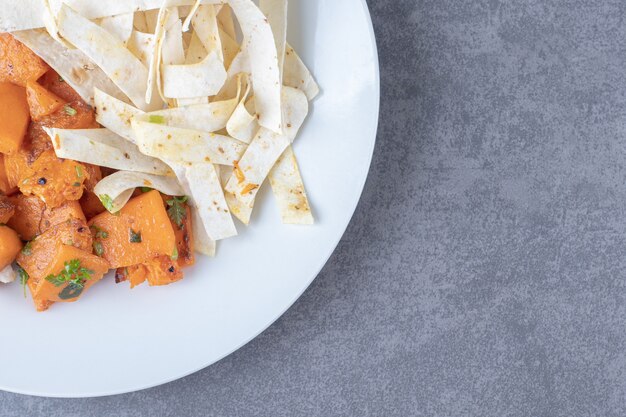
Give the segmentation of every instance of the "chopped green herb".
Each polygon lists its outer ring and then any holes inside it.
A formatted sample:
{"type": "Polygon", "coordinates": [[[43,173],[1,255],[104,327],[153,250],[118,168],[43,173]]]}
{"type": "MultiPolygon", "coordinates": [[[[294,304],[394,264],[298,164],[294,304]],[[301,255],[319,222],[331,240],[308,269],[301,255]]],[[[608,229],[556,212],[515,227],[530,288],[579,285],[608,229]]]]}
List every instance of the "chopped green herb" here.
{"type": "Polygon", "coordinates": [[[77,113],[77,111],[75,109],[68,105],[65,105],[64,107],[64,111],[67,115],[71,116],[75,116],[77,113]]]}
{"type": "Polygon", "coordinates": [[[98,256],[102,256],[104,251],[101,243],[97,241],[94,241],[93,244],[94,253],[98,256]]]}
{"type": "Polygon", "coordinates": [[[78,182],[74,182],[73,185],[75,187],[79,187],[82,185],[78,182]]]}
{"type": "Polygon", "coordinates": [[[108,237],[108,232],[105,231],[99,227],[94,225],[91,225],[90,228],[94,230],[96,233],[95,232],[95,237],[101,239],[107,239],[108,237]]]}
{"type": "Polygon", "coordinates": [[[80,260],[76,259],[64,262],[64,269],[57,275],[50,275],[45,278],[48,282],[51,282],[54,286],[59,287],[66,283],[71,283],[74,287],[83,288],[86,281],[90,279],[94,271],[85,268],[81,266],[80,260]]]}
{"type": "Polygon", "coordinates": [[[129,229],[130,235],[130,240],[129,238],[130,243],[141,243],[142,241],[142,239],[141,232],[136,232],[131,229],[129,229]]]}
{"type": "Polygon", "coordinates": [[[178,260],[179,255],[178,251],[179,250],[175,247],[173,252],[171,256],[171,260],[174,261],[178,260]]]}
{"type": "Polygon", "coordinates": [[[80,165],[76,165],[75,168],[76,173],[78,178],[82,178],[83,177],[83,173],[82,166],[80,165]]]}
{"type": "Polygon", "coordinates": [[[113,200],[108,194],[104,194],[98,196],[104,207],[110,212],[112,212],[113,208],[114,205],[113,200]]]}
{"type": "Polygon", "coordinates": [[[58,78],[59,82],[64,82],[66,81],[62,78],[64,77],[59,76],[58,78]]]}
{"type": "Polygon", "coordinates": [[[170,218],[179,228],[183,228],[183,221],[185,220],[187,213],[185,205],[188,199],[187,195],[182,197],[174,197],[166,202],[169,207],[167,210],[167,212],[170,218]]]}
{"type": "Polygon", "coordinates": [[[17,265],[17,271],[19,278],[21,286],[22,284],[23,289],[24,297],[26,297],[26,289],[27,283],[29,279],[29,275],[28,274],[21,266],[17,265]]]}
{"type": "Polygon", "coordinates": [[[32,242],[28,241],[24,246],[21,252],[22,254],[26,256],[30,256],[32,253],[32,242]]]}
{"type": "Polygon", "coordinates": [[[152,188],[146,187],[141,187],[140,190],[144,193],[146,193],[152,191],[152,188]]]}
{"type": "Polygon", "coordinates": [[[163,116],[159,115],[150,115],[148,119],[148,120],[150,123],[159,124],[163,124],[165,123],[165,119],[163,116]]]}

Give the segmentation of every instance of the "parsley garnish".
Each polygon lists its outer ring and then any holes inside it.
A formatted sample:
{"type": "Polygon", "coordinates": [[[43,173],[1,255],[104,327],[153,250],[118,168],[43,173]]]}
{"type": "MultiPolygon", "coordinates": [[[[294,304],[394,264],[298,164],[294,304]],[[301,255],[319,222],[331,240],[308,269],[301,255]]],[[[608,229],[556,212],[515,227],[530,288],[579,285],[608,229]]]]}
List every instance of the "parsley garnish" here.
{"type": "Polygon", "coordinates": [[[104,251],[101,242],[95,241],[94,240],[93,245],[94,253],[98,256],[102,256],[104,251]]]}
{"type": "Polygon", "coordinates": [[[104,194],[98,196],[104,207],[110,212],[112,212],[114,203],[113,204],[113,200],[108,194],[104,194]]]}
{"type": "Polygon", "coordinates": [[[184,205],[188,199],[187,195],[182,197],[174,197],[166,202],[169,207],[167,210],[167,212],[172,221],[180,228],[183,229],[183,221],[185,220],[187,213],[186,208],[184,205]]]}
{"type": "Polygon", "coordinates": [[[32,242],[28,241],[24,246],[21,252],[22,254],[26,256],[30,256],[32,253],[32,242]]]}
{"type": "Polygon", "coordinates": [[[75,116],[77,113],[77,111],[75,109],[68,105],[65,105],[64,107],[64,111],[67,115],[71,116],[75,116]]]}
{"type": "Polygon", "coordinates": [[[81,267],[80,260],[76,259],[64,262],[64,269],[57,275],[50,275],[45,278],[48,282],[52,283],[55,287],[59,287],[66,283],[70,284],[76,288],[83,288],[86,281],[90,279],[94,271],[81,267]]]}
{"type": "Polygon", "coordinates": [[[159,124],[163,124],[165,123],[165,119],[164,116],[158,115],[150,115],[148,119],[148,120],[150,123],[159,124]]]}
{"type": "Polygon", "coordinates": [[[131,229],[129,229],[130,235],[130,240],[129,238],[130,243],[141,243],[142,241],[141,232],[136,232],[131,229]]]}
{"type": "Polygon", "coordinates": [[[172,261],[174,261],[178,260],[179,255],[177,247],[175,247],[173,252],[170,258],[171,258],[172,261]]]}
{"type": "Polygon", "coordinates": [[[142,193],[146,193],[152,191],[152,188],[146,187],[140,187],[140,191],[141,189],[142,193]]]}
{"type": "Polygon", "coordinates": [[[21,286],[22,284],[23,289],[24,297],[26,297],[26,289],[27,283],[29,279],[29,275],[28,274],[21,266],[17,265],[17,271],[19,278],[21,286]]]}
{"type": "Polygon", "coordinates": [[[76,165],[75,168],[76,173],[78,178],[82,178],[83,174],[82,166],[78,165],[76,165]]]}

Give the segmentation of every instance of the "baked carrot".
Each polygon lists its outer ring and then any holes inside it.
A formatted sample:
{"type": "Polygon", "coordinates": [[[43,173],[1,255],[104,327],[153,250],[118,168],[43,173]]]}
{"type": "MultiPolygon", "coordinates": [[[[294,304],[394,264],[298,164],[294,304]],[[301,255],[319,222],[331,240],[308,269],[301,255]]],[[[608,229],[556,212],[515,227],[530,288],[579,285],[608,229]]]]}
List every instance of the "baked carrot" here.
{"type": "Polygon", "coordinates": [[[11,35],[7,33],[0,33],[0,82],[10,82],[24,87],[28,81],[36,80],[49,70],[49,66],[31,50],[18,41],[11,35]]]}
{"type": "Polygon", "coordinates": [[[49,115],[43,116],[40,120],[31,122],[28,128],[23,146],[28,152],[28,159],[29,163],[33,162],[44,152],[53,148],[51,139],[44,130],[44,127],[67,129],[82,129],[95,128],[99,127],[95,120],[95,116],[92,108],[80,100],[65,104],[49,115]]]}
{"type": "Polygon", "coordinates": [[[53,93],[43,87],[35,81],[29,81],[26,86],[27,99],[32,120],[37,121],[57,111],[57,110],[65,105],[65,101],[53,93]]]}
{"type": "Polygon", "coordinates": [[[75,247],[61,244],[56,247],[53,256],[52,261],[44,271],[44,277],[38,280],[33,296],[34,298],[57,302],[76,302],[84,292],[101,279],[109,271],[109,265],[105,260],[75,247]]]}
{"type": "Polygon", "coordinates": [[[0,193],[7,195],[12,194],[18,190],[15,186],[10,184],[8,174],[5,165],[5,155],[0,154],[0,193]]]}
{"type": "MultiPolygon", "coordinates": [[[[51,305],[55,303],[54,302],[33,296],[33,300],[37,312],[42,312],[48,310],[51,305]]],[[[33,282],[35,281],[28,280],[27,285],[32,295],[35,291],[37,287],[37,283],[33,282]]]]}
{"type": "Polygon", "coordinates": [[[180,280],[183,278],[183,273],[181,268],[176,261],[169,256],[161,255],[143,264],[147,270],[147,280],[150,286],[158,286],[167,285],[180,280]]]}
{"type": "Polygon", "coordinates": [[[0,83],[0,153],[11,154],[17,152],[21,145],[27,129],[30,117],[26,96],[26,92],[24,88],[10,83],[0,83]]]}
{"type": "Polygon", "coordinates": [[[161,286],[170,284],[178,281],[183,278],[183,273],[182,268],[177,261],[166,255],[160,255],[144,263],[118,269],[116,273],[116,282],[129,281],[131,289],[147,281],[150,286],[161,286]]]}
{"type": "Polygon", "coordinates": [[[57,254],[59,245],[72,242],[75,247],[89,253],[92,246],[92,238],[84,220],[78,219],[71,219],[55,227],[48,230],[26,245],[18,255],[17,262],[24,270],[28,277],[27,283],[32,295],[37,311],[44,311],[53,303],[44,297],[36,293],[40,281],[47,276],[45,270],[50,264],[57,254]]]}
{"type": "Polygon", "coordinates": [[[15,212],[15,206],[7,196],[0,195],[0,224],[6,224],[11,218],[15,212]]]}
{"type": "Polygon", "coordinates": [[[0,269],[3,269],[14,261],[22,248],[22,243],[15,231],[7,226],[0,225],[0,269]]]}
{"type": "Polygon", "coordinates": [[[84,213],[85,217],[89,220],[98,215],[106,211],[106,209],[100,200],[94,192],[85,190],[80,200],[80,204],[84,213]]]}
{"type": "Polygon", "coordinates": [[[116,270],[115,279],[116,283],[124,282],[125,281],[129,281],[131,289],[141,284],[146,281],[147,277],[147,269],[144,264],[141,264],[128,267],[119,268],[116,270]]]}
{"type": "Polygon", "coordinates": [[[65,101],[70,102],[81,100],[80,95],[74,91],[71,87],[57,72],[51,69],[45,73],[38,81],[42,86],[65,101]]]}
{"type": "Polygon", "coordinates": [[[87,179],[84,184],[86,190],[93,191],[98,182],[103,178],[102,172],[100,167],[95,165],[89,164],[84,163],[84,168],[87,174],[87,179]]]}
{"type": "Polygon", "coordinates": [[[32,162],[29,162],[29,154],[27,150],[22,148],[12,155],[4,155],[4,162],[8,185],[11,189],[15,189],[23,179],[31,175],[32,171],[31,166],[32,162]]]}
{"type": "Polygon", "coordinates": [[[86,223],[86,219],[78,201],[67,201],[60,206],[53,208],[47,208],[43,211],[39,225],[40,233],[44,233],[51,228],[62,223],[66,222],[71,219],[76,219],[86,223]]]}
{"type": "Polygon", "coordinates": [[[31,279],[39,280],[45,277],[48,266],[52,262],[60,244],[74,246],[81,250],[91,253],[93,240],[87,225],[84,220],[76,219],[71,219],[49,229],[45,232],[28,243],[26,245],[17,258],[17,262],[28,274],[31,279]]]}
{"type": "MultiPolygon", "coordinates": [[[[115,268],[130,266],[146,262],[157,256],[162,255],[172,256],[176,250],[175,235],[159,191],[150,191],[130,200],[122,210],[114,215],[108,212],[96,216],[89,223],[95,238],[94,244],[99,248],[96,253],[102,255],[115,268]]],[[[107,196],[101,196],[106,202],[107,196]]]]}
{"type": "Polygon", "coordinates": [[[15,215],[6,223],[17,232],[23,240],[31,240],[37,235],[41,233],[40,226],[42,215],[46,208],[44,203],[41,200],[34,196],[26,196],[22,194],[18,194],[9,198],[15,209],[15,215]]]}
{"type": "Polygon", "coordinates": [[[31,167],[32,171],[31,175],[21,180],[19,184],[20,191],[27,195],[35,195],[45,202],[47,206],[53,208],[62,204],[67,201],[79,200],[83,193],[83,184],[87,178],[88,174],[83,165],[77,162],[69,160],[63,160],[56,157],[54,151],[50,150],[43,153],[35,162],[31,167]]]}
{"type": "Polygon", "coordinates": [[[88,164],[83,164],[88,175],[88,179],[84,183],[85,190],[80,200],[80,204],[84,213],[86,218],[90,219],[103,212],[106,210],[99,198],[94,194],[93,189],[103,177],[101,169],[99,166],[88,164]]]}
{"type": "Polygon", "coordinates": [[[21,194],[9,197],[10,202],[15,206],[15,214],[7,224],[15,230],[16,230],[23,240],[31,240],[36,236],[46,232],[48,229],[73,218],[85,221],[85,217],[82,211],[80,204],[76,201],[69,201],[56,208],[47,208],[45,204],[36,196],[28,196],[21,194]]]}

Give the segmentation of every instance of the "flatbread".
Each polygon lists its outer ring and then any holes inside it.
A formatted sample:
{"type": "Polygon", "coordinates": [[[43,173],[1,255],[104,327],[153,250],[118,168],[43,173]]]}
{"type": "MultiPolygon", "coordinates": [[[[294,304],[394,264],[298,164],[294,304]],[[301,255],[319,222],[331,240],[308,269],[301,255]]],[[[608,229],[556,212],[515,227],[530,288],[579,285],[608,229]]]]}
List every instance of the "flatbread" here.
{"type": "Polygon", "coordinates": [[[133,55],[116,37],[96,24],[86,19],[68,7],[62,6],[59,13],[58,21],[60,34],[79,49],[99,66],[111,79],[130,99],[137,107],[143,110],[152,110],[162,106],[162,102],[158,99],[149,104],[145,104],[145,87],[147,83],[148,75],[147,70],[138,58],[133,55]]]}
{"type": "Polygon", "coordinates": [[[152,175],[143,173],[123,171],[119,171],[103,178],[94,188],[94,192],[101,200],[105,199],[110,203],[106,205],[108,211],[115,213],[122,209],[131,198],[136,188],[141,187],[146,187],[157,190],[164,194],[174,196],[182,196],[186,194],[175,177],[168,177],[152,175]]]}
{"type": "Polygon", "coordinates": [[[43,128],[50,137],[58,157],[120,170],[148,173],[158,175],[173,175],[171,169],[160,160],[145,155],[140,152],[137,146],[107,129],[69,129],[43,128]]]}
{"type": "Polygon", "coordinates": [[[98,88],[119,100],[128,101],[127,97],[93,61],[81,51],[77,49],[69,49],[55,40],[43,29],[13,32],[13,36],[32,50],[54,69],[87,103],[93,103],[93,96],[94,88],[98,88]]]}
{"type": "Polygon", "coordinates": [[[134,135],[140,150],[145,154],[163,160],[173,161],[191,166],[195,163],[211,163],[234,166],[234,161],[239,159],[245,150],[245,144],[229,137],[214,133],[210,133],[196,130],[178,128],[155,123],[133,120],[132,125],[134,135]]]}

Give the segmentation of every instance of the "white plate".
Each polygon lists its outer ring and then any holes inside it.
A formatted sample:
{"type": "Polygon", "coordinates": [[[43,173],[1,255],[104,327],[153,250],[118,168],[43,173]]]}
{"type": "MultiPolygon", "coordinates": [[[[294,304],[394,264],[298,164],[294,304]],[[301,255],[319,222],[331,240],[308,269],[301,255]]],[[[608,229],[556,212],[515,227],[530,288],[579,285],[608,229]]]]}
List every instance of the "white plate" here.
{"type": "Polygon", "coordinates": [[[96,285],[76,304],[55,304],[47,313],[35,313],[31,300],[24,300],[19,284],[0,288],[0,388],[9,391],[46,396],[75,397],[97,396],[128,392],[166,383],[206,367],[234,351],[263,331],[292,305],[320,271],[339,241],[354,211],[364,185],[374,147],[379,107],[379,80],[376,44],[365,0],[291,0],[290,5],[290,41],[316,76],[323,93],[313,104],[313,111],[294,147],[317,220],[315,227],[282,226],[272,195],[265,190],[260,196],[250,228],[239,227],[240,236],[221,243],[215,259],[202,258],[187,274],[182,282],[169,286],[152,288],[145,285],[130,291],[127,284],[115,284],[109,279],[96,285]]]}

